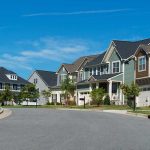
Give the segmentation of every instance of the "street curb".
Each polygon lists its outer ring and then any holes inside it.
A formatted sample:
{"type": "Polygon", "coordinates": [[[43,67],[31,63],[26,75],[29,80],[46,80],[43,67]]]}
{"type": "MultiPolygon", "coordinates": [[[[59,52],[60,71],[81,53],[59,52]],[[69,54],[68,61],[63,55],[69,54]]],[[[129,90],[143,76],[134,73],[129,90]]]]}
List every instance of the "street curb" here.
{"type": "Polygon", "coordinates": [[[0,108],[0,113],[1,115],[4,111],[4,109],[2,108],[0,108]]]}
{"type": "Polygon", "coordinates": [[[147,118],[148,120],[148,115],[144,114],[138,113],[127,112],[126,116],[127,115],[135,117],[147,118]]]}
{"type": "Polygon", "coordinates": [[[61,110],[72,111],[82,111],[87,112],[85,111],[92,112],[102,112],[116,114],[125,115],[135,117],[148,118],[146,114],[133,113],[129,112],[126,110],[104,110],[90,109],[77,109],[69,108],[71,109],[67,108],[69,109],[63,108],[57,108],[57,110],[61,110]]]}
{"type": "Polygon", "coordinates": [[[5,118],[11,115],[12,113],[13,112],[9,109],[3,109],[3,111],[4,112],[0,113],[0,120],[5,118]]]}

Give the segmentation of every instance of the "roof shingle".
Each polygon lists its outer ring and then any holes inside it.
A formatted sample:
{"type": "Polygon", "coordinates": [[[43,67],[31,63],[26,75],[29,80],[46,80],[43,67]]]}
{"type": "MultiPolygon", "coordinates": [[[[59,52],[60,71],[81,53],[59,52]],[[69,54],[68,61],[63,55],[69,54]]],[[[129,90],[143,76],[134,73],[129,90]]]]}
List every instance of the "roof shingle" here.
{"type": "Polygon", "coordinates": [[[58,85],[57,84],[57,76],[55,72],[40,70],[36,70],[36,71],[38,74],[49,87],[54,86],[58,85]]]}

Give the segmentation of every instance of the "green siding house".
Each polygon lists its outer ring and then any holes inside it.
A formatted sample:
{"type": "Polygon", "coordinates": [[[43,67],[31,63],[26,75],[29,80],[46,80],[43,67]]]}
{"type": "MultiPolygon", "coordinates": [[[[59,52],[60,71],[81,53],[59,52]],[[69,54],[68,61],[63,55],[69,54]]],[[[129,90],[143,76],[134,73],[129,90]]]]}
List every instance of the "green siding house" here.
{"type": "Polygon", "coordinates": [[[126,84],[130,85],[133,82],[135,82],[135,59],[134,54],[140,44],[148,44],[150,43],[150,39],[146,39],[144,40],[132,42],[128,41],[123,41],[113,40],[108,48],[104,53],[100,54],[92,61],[86,64],[83,69],[84,71],[84,76],[83,80],[77,83],[77,90],[76,88],[77,94],[77,103],[82,106],[83,102],[79,100],[81,99],[79,98],[85,97],[86,99],[86,103],[90,103],[91,101],[90,94],[89,94],[93,89],[103,87],[107,93],[108,93],[112,103],[116,104],[117,105],[122,105],[126,104],[126,100],[120,88],[121,83],[122,84],[126,84]],[[84,85],[86,85],[86,89],[85,87],[84,85]]]}

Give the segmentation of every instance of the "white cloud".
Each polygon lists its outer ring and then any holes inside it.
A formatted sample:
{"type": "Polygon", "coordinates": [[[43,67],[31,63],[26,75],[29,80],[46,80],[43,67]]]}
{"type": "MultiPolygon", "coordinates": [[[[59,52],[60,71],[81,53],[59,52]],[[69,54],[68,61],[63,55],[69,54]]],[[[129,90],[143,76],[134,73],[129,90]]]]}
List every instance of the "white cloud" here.
{"type": "Polygon", "coordinates": [[[82,11],[68,12],[56,12],[42,13],[35,13],[22,15],[25,17],[29,17],[42,16],[56,16],[71,15],[75,15],[90,14],[97,14],[110,13],[123,12],[127,11],[131,11],[133,9],[128,9],[130,8],[126,9],[114,9],[100,10],[94,10],[82,11]]]}
{"type": "Polygon", "coordinates": [[[44,63],[49,62],[49,64],[54,65],[50,62],[53,61],[60,64],[66,62],[66,63],[71,62],[72,62],[77,58],[80,56],[93,54],[95,52],[93,52],[89,50],[93,48],[93,42],[81,40],[82,39],[65,39],[61,37],[55,37],[57,38],[50,37],[46,37],[48,38],[42,38],[38,40],[34,40],[30,41],[29,40],[25,41],[20,41],[16,43],[19,44],[19,48],[22,44],[22,49],[24,49],[24,46],[30,47],[30,50],[21,50],[17,55],[9,54],[6,53],[1,55],[0,58],[0,62],[1,66],[9,67],[11,69],[15,68],[29,70],[33,70],[33,69],[38,63],[38,67],[39,65],[44,63]]]}

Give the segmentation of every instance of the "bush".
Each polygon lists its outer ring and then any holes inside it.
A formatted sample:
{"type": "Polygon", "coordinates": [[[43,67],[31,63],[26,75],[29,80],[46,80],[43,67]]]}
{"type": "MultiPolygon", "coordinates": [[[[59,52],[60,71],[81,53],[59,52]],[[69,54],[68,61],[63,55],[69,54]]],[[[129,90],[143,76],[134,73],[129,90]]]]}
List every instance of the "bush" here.
{"type": "Polygon", "coordinates": [[[62,105],[62,103],[57,102],[56,105],[62,105]]]}
{"type": "Polygon", "coordinates": [[[51,105],[51,104],[48,100],[46,104],[47,105],[51,105]]]}
{"type": "Polygon", "coordinates": [[[109,95],[106,95],[105,99],[104,97],[104,105],[110,105],[110,99],[109,95]]]}
{"type": "Polygon", "coordinates": [[[76,102],[74,101],[68,101],[68,105],[73,106],[77,105],[76,104],[76,102]]]}
{"type": "Polygon", "coordinates": [[[50,105],[55,105],[55,103],[53,102],[51,102],[50,105]]]}

